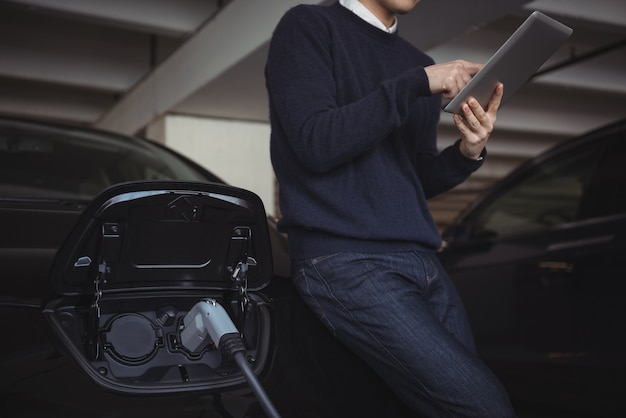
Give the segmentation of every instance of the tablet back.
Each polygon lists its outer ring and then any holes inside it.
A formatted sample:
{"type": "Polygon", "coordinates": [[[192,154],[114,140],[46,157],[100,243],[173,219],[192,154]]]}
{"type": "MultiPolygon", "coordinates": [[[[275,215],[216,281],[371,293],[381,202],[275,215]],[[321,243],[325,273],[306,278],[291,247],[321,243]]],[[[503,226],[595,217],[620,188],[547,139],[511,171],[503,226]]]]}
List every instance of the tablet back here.
{"type": "Polygon", "coordinates": [[[525,21],[496,52],[462,90],[445,106],[444,110],[451,113],[460,113],[461,106],[471,97],[476,98],[483,107],[487,106],[495,88],[500,81],[504,84],[504,94],[501,105],[507,101],[523,84],[527,82],[542,64],[549,59],[552,55],[569,37],[573,30],[559,22],[535,10],[525,21]]]}

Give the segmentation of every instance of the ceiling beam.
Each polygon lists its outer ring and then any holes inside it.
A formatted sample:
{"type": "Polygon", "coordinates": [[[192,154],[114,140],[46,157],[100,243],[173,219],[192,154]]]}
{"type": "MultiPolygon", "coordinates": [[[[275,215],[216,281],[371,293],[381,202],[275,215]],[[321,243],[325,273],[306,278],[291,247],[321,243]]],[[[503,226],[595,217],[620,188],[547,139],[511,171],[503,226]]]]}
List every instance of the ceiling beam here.
{"type": "Polygon", "coordinates": [[[538,10],[548,14],[555,14],[598,23],[604,26],[609,25],[614,25],[623,29],[626,25],[626,2],[623,0],[567,0],[567,6],[564,8],[564,0],[535,0],[526,5],[525,9],[532,10],[538,10]]]}
{"type": "Polygon", "coordinates": [[[150,37],[146,34],[125,30],[103,31],[100,27],[83,22],[64,19],[50,19],[45,16],[23,10],[13,10],[12,13],[0,13],[0,26],[2,33],[0,40],[0,54],[2,62],[0,66],[0,77],[69,86],[71,88],[82,88],[115,93],[122,93],[139,80],[150,68],[150,37]]]}
{"type": "Polygon", "coordinates": [[[477,0],[469,1],[449,0],[421,1],[412,12],[399,18],[399,32],[401,36],[425,51],[458,36],[463,36],[466,32],[485,25],[505,15],[516,11],[530,0],[477,0]]]}
{"type": "Polygon", "coordinates": [[[302,2],[299,0],[268,0],[260,1],[234,0],[226,6],[168,59],[164,62],[124,97],[96,123],[98,127],[129,134],[134,134],[156,118],[164,114],[198,90],[228,70],[268,41],[277,23],[287,9],[302,2]]]}
{"type": "Polygon", "coordinates": [[[64,15],[115,27],[123,27],[146,33],[180,37],[191,33],[207,19],[214,14],[218,7],[219,0],[129,0],[88,1],[82,0],[8,0],[7,2],[32,8],[36,8],[40,11],[64,15]]]}
{"type": "Polygon", "coordinates": [[[65,85],[58,85],[47,83],[38,83],[28,80],[7,80],[0,77],[0,114],[4,114],[19,117],[31,117],[39,119],[78,124],[91,125],[101,114],[103,108],[108,108],[114,104],[114,96],[105,93],[81,88],[72,88],[65,85]]]}

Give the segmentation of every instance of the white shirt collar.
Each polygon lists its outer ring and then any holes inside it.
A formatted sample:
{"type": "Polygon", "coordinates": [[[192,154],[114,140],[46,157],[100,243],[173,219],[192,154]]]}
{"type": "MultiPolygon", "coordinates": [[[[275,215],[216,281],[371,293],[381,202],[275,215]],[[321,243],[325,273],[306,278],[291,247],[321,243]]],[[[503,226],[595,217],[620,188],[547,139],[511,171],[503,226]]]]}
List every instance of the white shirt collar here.
{"type": "Polygon", "coordinates": [[[389,33],[394,33],[397,29],[397,19],[395,19],[394,23],[391,27],[387,28],[374,14],[361,3],[357,0],[339,0],[340,4],[348,9],[367,22],[380,29],[389,33]]]}

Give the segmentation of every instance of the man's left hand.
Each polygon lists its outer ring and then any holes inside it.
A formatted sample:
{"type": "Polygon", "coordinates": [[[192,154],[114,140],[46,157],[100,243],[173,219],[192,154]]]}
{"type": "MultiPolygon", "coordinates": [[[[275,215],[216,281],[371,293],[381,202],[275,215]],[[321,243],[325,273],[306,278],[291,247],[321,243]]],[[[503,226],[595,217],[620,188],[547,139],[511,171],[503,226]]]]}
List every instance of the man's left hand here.
{"type": "Polygon", "coordinates": [[[453,118],[456,125],[461,134],[460,152],[466,157],[472,159],[478,159],[486,145],[490,135],[493,131],[498,109],[500,105],[503,94],[503,85],[501,82],[496,88],[485,110],[475,98],[470,98],[461,108],[462,115],[455,114],[453,118]]]}

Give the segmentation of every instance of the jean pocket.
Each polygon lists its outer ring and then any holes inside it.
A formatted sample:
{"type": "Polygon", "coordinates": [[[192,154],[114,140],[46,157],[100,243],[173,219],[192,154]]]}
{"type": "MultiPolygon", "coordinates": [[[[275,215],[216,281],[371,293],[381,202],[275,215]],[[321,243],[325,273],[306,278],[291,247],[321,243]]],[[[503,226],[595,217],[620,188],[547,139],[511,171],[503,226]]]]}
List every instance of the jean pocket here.
{"type": "Polygon", "coordinates": [[[345,253],[329,253],[331,254],[327,254],[317,257],[313,258],[309,260],[312,265],[316,266],[326,261],[330,261],[339,257],[345,253]]]}
{"type": "Polygon", "coordinates": [[[438,265],[431,255],[419,252],[415,252],[415,256],[420,261],[416,265],[415,279],[418,286],[421,290],[422,298],[428,295],[434,282],[439,278],[439,270],[438,265]]]}

